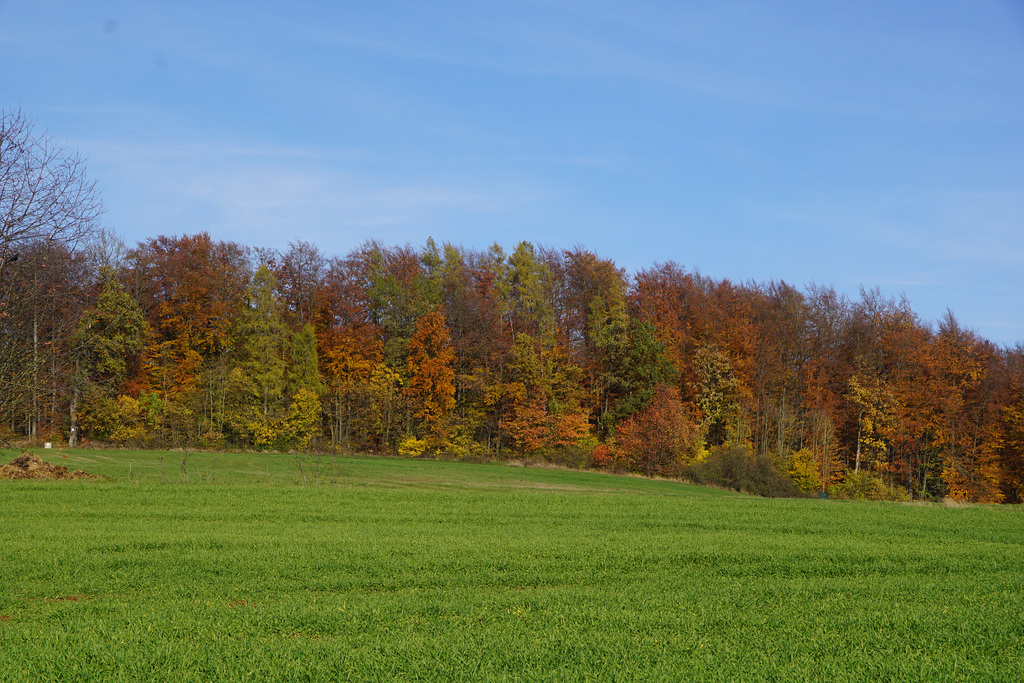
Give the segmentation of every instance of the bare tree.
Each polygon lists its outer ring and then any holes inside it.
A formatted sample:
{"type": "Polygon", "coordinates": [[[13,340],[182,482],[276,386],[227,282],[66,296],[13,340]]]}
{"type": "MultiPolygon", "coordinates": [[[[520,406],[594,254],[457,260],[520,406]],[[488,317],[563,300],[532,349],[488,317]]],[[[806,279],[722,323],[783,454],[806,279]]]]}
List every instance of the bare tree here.
{"type": "Polygon", "coordinates": [[[20,110],[0,110],[0,286],[3,282],[3,271],[17,255],[20,245],[41,242],[51,245],[55,243],[72,248],[84,237],[94,231],[103,212],[103,206],[95,181],[88,178],[85,160],[73,149],[45,133],[36,132],[33,122],[26,118],[20,110]]]}
{"type": "Polygon", "coordinates": [[[85,161],[76,151],[44,132],[40,134],[20,110],[0,110],[0,425],[15,427],[14,414],[28,415],[21,428],[31,435],[39,416],[44,387],[50,388],[51,404],[58,394],[56,381],[61,365],[53,354],[67,345],[64,338],[71,332],[78,307],[62,305],[67,293],[81,290],[81,279],[55,266],[71,259],[80,241],[97,230],[103,207],[95,182],[88,178],[85,161]],[[50,355],[49,372],[49,381],[43,382],[44,355],[50,355]],[[38,285],[48,283],[49,290],[38,285]],[[61,305],[49,305],[60,299],[61,305]]]}
{"type": "Polygon", "coordinates": [[[102,267],[108,267],[119,273],[126,267],[128,247],[122,238],[111,228],[104,226],[94,231],[84,243],[82,248],[93,272],[99,272],[102,267]]]}
{"type": "Polygon", "coordinates": [[[0,415],[7,426],[22,434],[35,438],[39,426],[54,428],[62,425],[73,406],[78,386],[75,369],[76,362],[85,350],[75,343],[73,335],[83,312],[93,297],[92,274],[81,252],[68,250],[61,245],[47,246],[43,241],[22,245],[19,260],[8,273],[5,285],[7,304],[0,313],[0,415]]]}

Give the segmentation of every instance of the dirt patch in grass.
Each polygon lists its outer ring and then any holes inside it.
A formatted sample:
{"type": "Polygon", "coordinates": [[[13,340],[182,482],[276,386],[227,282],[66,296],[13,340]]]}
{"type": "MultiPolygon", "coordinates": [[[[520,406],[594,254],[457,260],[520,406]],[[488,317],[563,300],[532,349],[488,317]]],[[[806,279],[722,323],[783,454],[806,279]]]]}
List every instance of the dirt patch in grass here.
{"type": "Polygon", "coordinates": [[[89,474],[81,470],[69,471],[67,467],[47,462],[32,453],[26,453],[7,464],[0,466],[0,479],[49,479],[53,480],[72,479],[100,479],[98,475],[89,474]]]}
{"type": "Polygon", "coordinates": [[[55,603],[68,601],[71,602],[76,602],[88,599],[90,597],[84,594],[80,595],[72,595],[57,597],[45,598],[45,602],[50,603],[55,603]]]}

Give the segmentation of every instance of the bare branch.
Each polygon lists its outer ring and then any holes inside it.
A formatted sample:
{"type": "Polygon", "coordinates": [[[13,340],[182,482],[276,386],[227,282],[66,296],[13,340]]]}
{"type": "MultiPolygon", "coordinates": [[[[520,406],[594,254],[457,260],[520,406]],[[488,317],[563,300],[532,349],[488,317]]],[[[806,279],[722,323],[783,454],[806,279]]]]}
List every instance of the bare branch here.
{"type": "Polygon", "coordinates": [[[98,228],[98,221],[104,210],[95,182],[88,178],[85,160],[73,149],[45,133],[37,133],[32,122],[18,110],[0,110],[0,284],[9,255],[17,253],[20,245],[32,243],[58,244],[73,247],[84,237],[98,228]]]}

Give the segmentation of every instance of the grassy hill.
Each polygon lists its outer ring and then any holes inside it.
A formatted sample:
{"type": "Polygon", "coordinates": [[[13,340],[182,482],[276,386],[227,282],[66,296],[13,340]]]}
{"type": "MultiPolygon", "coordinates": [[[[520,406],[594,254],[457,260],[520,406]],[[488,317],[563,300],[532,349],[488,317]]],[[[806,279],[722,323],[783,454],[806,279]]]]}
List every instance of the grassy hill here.
{"type": "Polygon", "coordinates": [[[0,680],[867,680],[1017,680],[1024,667],[1024,519],[1019,508],[988,506],[955,508],[810,500],[767,500],[668,482],[592,473],[387,458],[340,458],[297,464],[286,455],[190,454],[186,485],[180,454],[125,451],[38,452],[64,465],[116,478],[113,482],[0,481],[0,680]]]}

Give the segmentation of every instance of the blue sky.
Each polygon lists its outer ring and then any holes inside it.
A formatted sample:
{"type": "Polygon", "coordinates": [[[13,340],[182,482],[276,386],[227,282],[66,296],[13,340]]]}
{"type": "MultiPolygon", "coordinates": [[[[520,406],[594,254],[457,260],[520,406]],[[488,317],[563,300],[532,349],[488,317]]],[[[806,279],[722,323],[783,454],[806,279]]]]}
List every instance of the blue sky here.
{"type": "Polygon", "coordinates": [[[0,107],[19,107],[52,134],[76,144],[103,189],[107,223],[129,243],[158,235],[208,231],[216,238],[278,249],[302,238],[339,257],[367,239],[420,246],[428,237],[481,249],[496,241],[510,251],[520,239],[555,247],[585,246],[632,272],[670,259],[715,278],[830,285],[854,298],[861,284],[895,297],[903,293],[925,321],[935,321],[950,307],[964,325],[1001,345],[1024,341],[1024,0],[775,2],[603,0],[352,2],[0,0],[0,107]]]}

